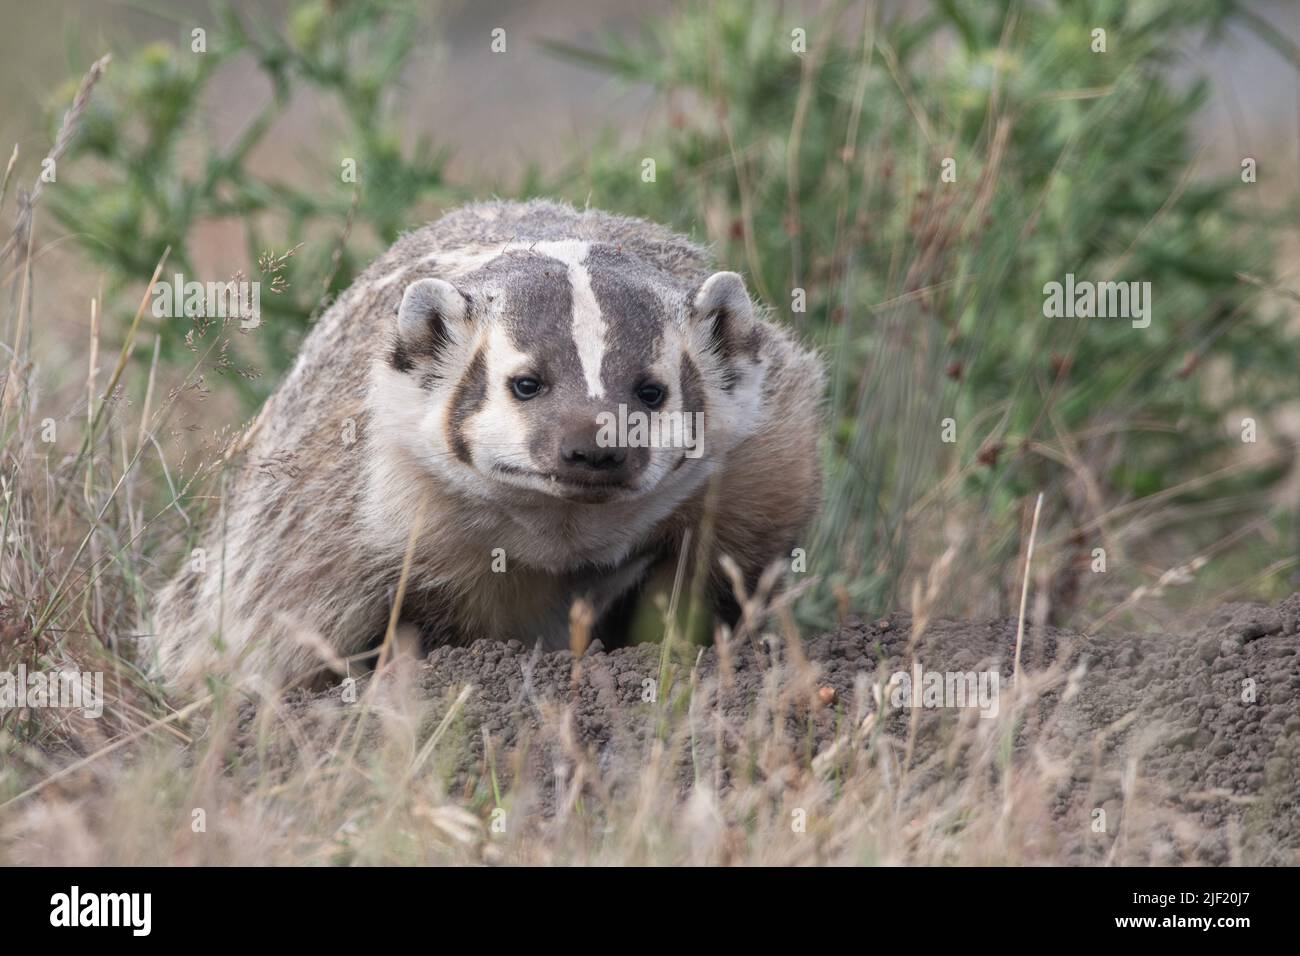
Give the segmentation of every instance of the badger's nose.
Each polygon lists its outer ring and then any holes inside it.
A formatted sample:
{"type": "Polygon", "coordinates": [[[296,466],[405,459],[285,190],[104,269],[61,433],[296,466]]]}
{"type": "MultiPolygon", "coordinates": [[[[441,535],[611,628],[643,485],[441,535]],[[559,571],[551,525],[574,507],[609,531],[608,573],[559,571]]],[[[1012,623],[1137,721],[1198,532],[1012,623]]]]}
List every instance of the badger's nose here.
{"type": "Polygon", "coordinates": [[[596,472],[608,477],[613,473],[621,471],[627,461],[627,450],[620,447],[602,447],[596,436],[589,428],[568,432],[561,443],[560,452],[561,463],[570,471],[583,472],[596,472]]]}

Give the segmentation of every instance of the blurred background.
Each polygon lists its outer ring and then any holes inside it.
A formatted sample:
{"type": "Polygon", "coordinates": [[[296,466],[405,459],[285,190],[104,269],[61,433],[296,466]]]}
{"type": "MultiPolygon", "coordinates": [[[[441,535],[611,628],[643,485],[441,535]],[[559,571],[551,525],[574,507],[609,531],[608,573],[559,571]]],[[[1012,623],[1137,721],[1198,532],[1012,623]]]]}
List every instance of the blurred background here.
{"type": "MultiPolygon", "coordinates": [[[[594,45],[609,33],[628,39],[674,11],[672,0],[534,0],[448,0],[424,5],[430,25],[403,75],[408,97],[404,121],[410,133],[430,135],[455,149],[448,170],[459,176],[517,174],[530,163],[556,164],[580,142],[609,126],[632,131],[645,125],[653,88],[609,83],[591,70],[546,53],[544,40],[594,45]],[[482,57],[483,37],[498,26],[519,42],[506,58],[482,57]]],[[[7,92],[0,106],[0,134],[5,142],[47,146],[49,132],[43,112],[52,92],[85,65],[84,57],[99,50],[134,50],[155,42],[175,44],[186,29],[216,22],[208,0],[139,3],[110,0],[0,0],[6,29],[0,63],[0,85],[7,92]]],[[[1293,64],[1257,32],[1260,21],[1291,43],[1300,42],[1300,4],[1279,0],[1240,3],[1243,19],[1226,21],[1214,36],[1171,37],[1171,49],[1187,59],[1173,65],[1173,74],[1186,83],[1199,76],[1210,80],[1209,98],[1194,120],[1198,145],[1227,157],[1251,150],[1294,161],[1300,108],[1293,64]]],[[[233,136],[248,103],[271,93],[257,73],[232,69],[213,79],[207,121],[217,130],[233,136]]],[[[312,124],[328,106],[306,94],[283,131],[306,136],[320,131],[312,124]]],[[[296,4],[258,0],[233,4],[244,15],[282,25],[296,4]]],[[[923,16],[929,4],[921,0],[869,3],[883,15],[923,16]]],[[[781,3],[793,22],[826,9],[827,3],[781,3]]],[[[1189,6],[1192,21],[1201,3],[1189,6]]]]}
{"type": "MultiPolygon", "coordinates": [[[[311,320],[397,234],[473,198],[544,195],[660,220],[708,244],[780,318],[825,350],[832,373],[826,509],[807,546],[809,583],[799,613],[810,626],[902,606],[961,616],[1015,612],[1031,503],[1044,494],[1032,614],[1055,624],[1144,627],[1234,597],[1273,599],[1295,589],[1298,547],[1296,192],[1300,135],[1300,4],[1241,0],[940,0],[899,3],[652,2],[406,3],[395,0],[136,3],[2,0],[0,150],[20,149],[5,221],[34,179],[88,66],[107,51],[114,56],[36,212],[30,314],[34,420],[85,420],[90,299],[98,300],[103,354],[115,357],[156,263],[200,281],[262,276],[264,325],[249,335],[146,316],[105,435],[134,428],[151,361],[178,407],[158,450],[178,467],[249,417],[286,367],[311,320]],[[1153,323],[1144,330],[1122,320],[1044,318],[1042,286],[1066,277],[1152,282],[1153,323]]],[[[140,552],[141,566],[117,598],[130,607],[184,554],[192,523],[163,521],[140,552]]],[[[76,459],[76,444],[51,457],[53,469],[76,459]]],[[[11,300],[5,342],[19,323],[11,300]]]]}

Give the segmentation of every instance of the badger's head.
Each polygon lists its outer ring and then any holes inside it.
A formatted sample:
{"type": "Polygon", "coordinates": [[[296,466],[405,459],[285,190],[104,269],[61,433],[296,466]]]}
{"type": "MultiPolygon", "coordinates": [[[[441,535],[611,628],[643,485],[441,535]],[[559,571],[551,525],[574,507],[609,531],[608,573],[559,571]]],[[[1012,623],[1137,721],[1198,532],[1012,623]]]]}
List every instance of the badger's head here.
{"type": "Polygon", "coordinates": [[[719,271],[691,288],[627,252],[600,243],[539,242],[504,254],[452,282],[428,277],[407,285],[399,306],[392,348],[375,375],[371,406],[393,441],[400,441],[410,460],[465,492],[509,506],[560,499],[577,507],[658,496],[679,500],[703,484],[724,456],[757,427],[762,386],[762,329],[740,276],[719,271]]]}

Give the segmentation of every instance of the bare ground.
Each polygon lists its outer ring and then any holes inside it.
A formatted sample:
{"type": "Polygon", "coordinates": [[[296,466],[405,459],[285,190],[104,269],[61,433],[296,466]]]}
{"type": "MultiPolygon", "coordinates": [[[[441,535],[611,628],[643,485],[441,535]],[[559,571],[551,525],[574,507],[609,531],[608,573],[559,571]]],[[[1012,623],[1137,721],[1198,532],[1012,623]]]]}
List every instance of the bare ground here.
{"type": "MultiPolygon", "coordinates": [[[[900,709],[889,706],[888,676],[920,661],[926,671],[965,672],[993,669],[1001,674],[1001,708],[1013,707],[1006,743],[1009,761],[1046,768],[1045,829],[1062,862],[1300,863],[1300,593],[1273,607],[1225,605],[1192,633],[1087,636],[1051,629],[1027,633],[1021,655],[1027,692],[1022,702],[1011,691],[1017,621],[929,621],[913,648],[913,618],[900,612],[873,623],[851,618],[837,631],[795,644],[783,639],[740,641],[723,659],[715,648],[691,649],[682,665],[662,670],[659,644],[604,651],[597,643],[576,664],[570,652],[538,654],[519,644],[486,641],[435,650],[413,673],[418,688],[445,717],[454,699],[463,694],[440,759],[452,792],[470,799],[487,786],[527,785],[539,815],[553,814],[566,794],[634,787],[639,770],[667,762],[683,796],[699,781],[724,792],[738,772],[768,788],[782,788],[784,770],[766,776],[754,737],[783,737],[805,762],[854,760],[853,750],[887,752],[909,771],[907,788],[914,793],[990,768],[971,759],[961,735],[980,719],[973,708],[900,709]],[[1157,814],[1158,824],[1138,830],[1137,813],[1157,814]]],[[[338,715],[340,694],[335,691],[295,700],[298,714],[338,715]]]]}

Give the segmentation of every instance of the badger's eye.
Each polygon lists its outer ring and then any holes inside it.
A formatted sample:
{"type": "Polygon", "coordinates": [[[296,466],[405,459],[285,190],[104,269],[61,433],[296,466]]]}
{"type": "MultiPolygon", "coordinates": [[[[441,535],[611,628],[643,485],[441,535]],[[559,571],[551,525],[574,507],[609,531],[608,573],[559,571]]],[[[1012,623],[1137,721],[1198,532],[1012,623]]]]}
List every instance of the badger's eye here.
{"type": "Polygon", "coordinates": [[[514,379],[511,383],[512,390],[516,397],[522,400],[528,400],[537,396],[542,390],[542,383],[536,378],[526,376],[514,379]]]}
{"type": "Polygon", "coordinates": [[[639,400],[647,406],[651,408],[656,408],[662,404],[666,396],[666,389],[661,386],[653,384],[645,384],[638,388],[636,394],[639,400]]]}

